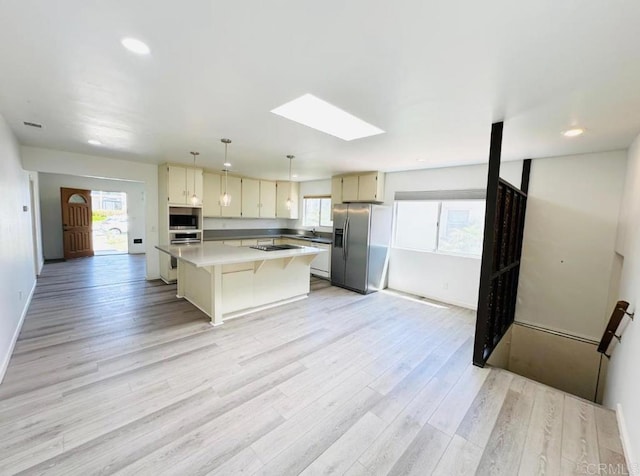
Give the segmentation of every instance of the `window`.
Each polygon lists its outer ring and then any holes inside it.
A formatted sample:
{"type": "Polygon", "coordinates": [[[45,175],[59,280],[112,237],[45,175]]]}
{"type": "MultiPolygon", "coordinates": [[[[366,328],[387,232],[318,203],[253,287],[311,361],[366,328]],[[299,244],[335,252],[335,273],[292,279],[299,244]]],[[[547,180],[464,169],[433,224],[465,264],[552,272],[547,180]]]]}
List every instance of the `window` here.
{"type": "Polygon", "coordinates": [[[396,212],[394,242],[394,247],[412,250],[453,254],[461,254],[480,257],[482,252],[485,200],[451,200],[443,201],[431,200],[409,201],[409,200],[396,201],[396,212]]]}
{"type": "Polygon", "coordinates": [[[482,252],[485,204],[485,200],[469,200],[441,201],[440,223],[439,228],[438,251],[480,256],[482,252]]]}
{"type": "Polygon", "coordinates": [[[305,197],[303,199],[303,226],[312,227],[332,227],[333,225],[331,214],[331,200],[330,196],[305,197]]]}

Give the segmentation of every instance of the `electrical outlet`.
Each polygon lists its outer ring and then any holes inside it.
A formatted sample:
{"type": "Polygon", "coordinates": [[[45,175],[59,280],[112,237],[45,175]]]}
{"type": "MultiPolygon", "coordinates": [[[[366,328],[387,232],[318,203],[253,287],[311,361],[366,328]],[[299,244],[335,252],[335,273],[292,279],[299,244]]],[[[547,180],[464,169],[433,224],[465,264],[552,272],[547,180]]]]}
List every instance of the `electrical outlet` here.
{"type": "Polygon", "coordinates": [[[22,291],[18,291],[19,301],[22,301],[23,296],[23,292],[22,291]]]}
{"type": "Polygon", "coordinates": [[[449,283],[447,282],[446,281],[443,285],[443,289],[446,290],[448,290],[449,286],[449,283]]]}
{"type": "Polygon", "coordinates": [[[138,239],[134,239],[133,242],[135,244],[142,244],[143,240],[139,238],[138,239]]]}

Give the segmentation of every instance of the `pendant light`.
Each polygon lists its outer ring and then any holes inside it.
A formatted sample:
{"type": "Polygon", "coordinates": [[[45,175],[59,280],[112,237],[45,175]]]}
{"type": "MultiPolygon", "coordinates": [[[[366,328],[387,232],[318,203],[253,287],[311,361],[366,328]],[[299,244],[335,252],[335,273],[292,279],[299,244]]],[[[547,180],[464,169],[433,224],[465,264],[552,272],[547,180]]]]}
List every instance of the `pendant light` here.
{"type": "Polygon", "coordinates": [[[199,152],[195,152],[193,151],[189,153],[193,156],[194,173],[193,174],[193,193],[190,199],[191,205],[195,206],[199,205],[200,201],[199,197],[196,194],[195,187],[196,189],[196,174],[195,172],[196,158],[199,154],[199,152]]]}
{"type": "Polygon", "coordinates": [[[219,201],[221,206],[226,207],[230,206],[231,202],[231,196],[228,192],[228,166],[230,166],[227,159],[228,146],[232,141],[227,138],[222,138],[221,142],[225,144],[225,150],[224,163],[225,167],[222,171],[225,173],[225,177],[224,190],[221,196],[219,201]]]}
{"type": "Polygon", "coordinates": [[[293,200],[291,199],[292,179],[292,160],[293,160],[295,156],[293,155],[289,155],[285,156],[289,159],[289,188],[288,197],[286,202],[286,206],[287,210],[291,210],[293,205],[293,200]]]}

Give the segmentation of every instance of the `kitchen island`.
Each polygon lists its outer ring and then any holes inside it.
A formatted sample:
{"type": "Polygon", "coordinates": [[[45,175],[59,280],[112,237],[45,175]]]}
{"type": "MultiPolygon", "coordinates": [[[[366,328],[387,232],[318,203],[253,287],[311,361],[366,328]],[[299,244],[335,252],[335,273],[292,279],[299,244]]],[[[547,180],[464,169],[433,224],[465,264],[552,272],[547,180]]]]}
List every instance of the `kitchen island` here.
{"type": "Polygon", "coordinates": [[[306,246],[267,251],[245,247],[230,246],[217,242],[205,242],[200,244],[190,245],[159,245],[157,249],[177,259],[177,297],[186,299],[207,314],[211,319],[212,325],[217,326],[222,324],[224,320],[267,308],[306,298],[310,289],[310,264],[317,255],[326,251],[318,248],[306,246]]]}

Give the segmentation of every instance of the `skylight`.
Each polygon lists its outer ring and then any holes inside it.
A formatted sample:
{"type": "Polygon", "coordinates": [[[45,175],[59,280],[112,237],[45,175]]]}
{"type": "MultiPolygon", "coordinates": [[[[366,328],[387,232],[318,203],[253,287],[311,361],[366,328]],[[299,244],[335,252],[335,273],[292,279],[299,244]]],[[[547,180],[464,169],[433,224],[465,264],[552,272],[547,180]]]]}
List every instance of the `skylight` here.
{"type": "Polygon", "coordinates": [[[323,100],[316,97],[311,94],[306,94],[272,110],[273,113],[304,125],[347,141],[367,137],[384,133],[384,131],[323,100]]]}

